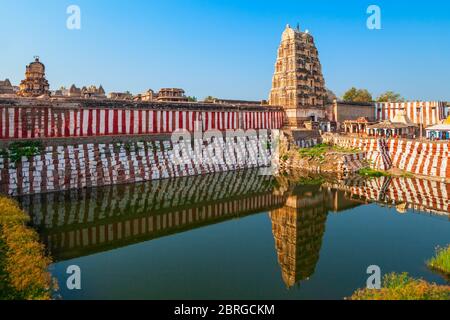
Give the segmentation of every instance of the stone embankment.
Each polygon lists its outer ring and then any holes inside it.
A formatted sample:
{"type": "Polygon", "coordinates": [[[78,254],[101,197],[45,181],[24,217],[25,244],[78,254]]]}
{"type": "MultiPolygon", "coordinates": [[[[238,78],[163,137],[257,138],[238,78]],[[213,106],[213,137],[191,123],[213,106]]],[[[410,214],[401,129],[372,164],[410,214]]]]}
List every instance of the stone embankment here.
{"type": "Polygon", "coordinates": [[[284,172],[289,172],[293,170],[304,170],[316,173],[334,173],[340,175],[345,175],[357,173],[360,169],[370,166],[366,158],[366,153],[355,149],[338,147],[337,148],[323,144],[317,144],[310,148],[299,148],[293,136],[288,132],[284,132],[280,140],[280,169],[284,172]]]}
{"type": "Polygon", "coordinates": [[[372,168],[379,170],[390,170],[404,172],[418,176],[442,180],[443,181],[450,181],[450,171],[449,158],[450,142],[437,142],[400,139],[358,138],[335,135],[325,135],[323,138],[326,143],[330,143],[343,148],[355,148],[365,153],[368,160],[372,168]]]}

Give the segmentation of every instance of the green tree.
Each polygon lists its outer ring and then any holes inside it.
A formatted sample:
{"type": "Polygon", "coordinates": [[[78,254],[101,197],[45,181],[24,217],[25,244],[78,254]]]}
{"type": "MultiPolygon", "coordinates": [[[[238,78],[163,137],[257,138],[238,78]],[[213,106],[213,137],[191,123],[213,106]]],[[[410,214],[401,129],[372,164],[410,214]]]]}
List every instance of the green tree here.
{"type": "Polygon", "coordinates": [[[213,102],[216,98],[212,96],[207,96],[204,100],[204,102],[213,102]]]}
{"type": "Polygon", "coordinates": [[[344,94],[343,99],[344,101],[355,102],[362,102],[360,103],[367,102],[372,102],[373,100],[371,93],[366,89],[357,89],[353,87],[350,89],[344,94]]]}
{"type": "Polygon", "coordinates": [[[197,102],[197,98],[194,96],[188,96],[187,98],[189,102],[197,102]]]}
{"type": "Polygon", "coordinates": [[[399,94],[392,91],[386,91],[386,92],[382,94],[377,98],[377,102],[403,102],[404,100],[404,98],[399,94]]]}

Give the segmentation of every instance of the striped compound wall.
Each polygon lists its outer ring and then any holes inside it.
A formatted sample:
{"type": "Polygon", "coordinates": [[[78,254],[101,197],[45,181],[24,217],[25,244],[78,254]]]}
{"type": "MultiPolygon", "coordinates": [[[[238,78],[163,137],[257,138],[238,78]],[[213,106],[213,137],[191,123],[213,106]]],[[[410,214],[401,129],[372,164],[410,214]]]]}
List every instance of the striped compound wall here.
{"type": "Polygon", "coordinates": [[[390,139],[369,139],[338,137],[327,138],[327,142],[331,142],[344,147],[353,148],[357,148],[365,152],[372,165],[373,168],[384,170],[394,167],[411,173],[428,176],[450,179],[450,170],[449,157],[450,143],[446,142],[420,142],[412,140],[390,139]]]}
{"type": "Polygon", "coordinates": [[[417,124],[423,123],[426,127],[438,124],[446,118],[445,111],[445,102],[434,102],[413,102],[391,103],[376,103],[375,105],[376,119],[380,121],[387,120],[393,120],[397,113],[404,110],[410,120],[417,124]]]}
{"type": "Polygon", "coordinates": [[[189,111],[178,108],[174,110],[166,110],[151,108],[111,108],[103,107],[81,108],[75,105],[63,107],[47,106],[4,106],[0,105],[0,139],[46,138],[63,137],[81,137],[150,134],[169,134],[178,129],[185,129],[191,132],[195,130],[195,121],[201,121],[204,130],[253,129],[278,129],[283,126],[284,118],[284,112],[276,108],[262,108],[257,111],[235,111],[215,110],[210,107],[205,110],[195,110],[189,111]]]}
{"type": "MultiPolygon", "coordinates": [[[[175,104],[169,103],[135,103],[111,101],[72,101],[12,99],[2,99],[0,103],[0,141],[5,149],[9,143],[22,139],[41,139],[47,147],[43,153],[12,164],[3,151],[0,155],[0,192],[12,195],[18,195],[67,190],[77,188],[144,181],[256,167],[267,166],[268,160],[257,159],[262,142],[253,141],[248,144],[239,138],[239,149],[230,154],[224,144],[225,140],[219,139],[221,151],[236,161],[222,165],[217,157],[207,156],[203,164],[195,154],[186,156],[181,166],[174,163],[174,152],[169,136],[180,128],[195,133],[211,130],[220,131],[243,129],[241,130],[280,129],[284,122],[284,113],[282,108],[261,106],[257,107],[241,105],[220,105],[196,103],[175,104]],[[129,143],[113,143],[117,141],[127,141],[138,135],[142,135],[143,140],[153,140],[134,144],[130,147],[129,143]],[[246,158],[248,154],[254,155],[250,161],[246,158]]],[[[196,137],[195,145],[203,146],[204,142],[196,137]]]]}
{"type": "MultiPolygon", "coordinates": [[[[120,184],[221,172],[259,167],[266,167],[271,165],[271,150],[262,142],[255,139],[248,140],[244,137],[239,137],[233,148],[225,148],[223,139],[218,141],[223,145],[219,148],[225,153],[220,157],[206,149],[197,148],[191,156],[186,153],[181,157],[175,158],[178,145],[174,146],[170,140],[127,143],[96,143],[74,144],[63,146],[47,146],[41,154],[28,158],[24,157],[17,163],[11,162],[0,155],[0,192],[13,196],[66,190],[97,186],[120,184]]],[[[203,140],[199,139],[194,141],[196,146],[203,145],[203,140]]]]}

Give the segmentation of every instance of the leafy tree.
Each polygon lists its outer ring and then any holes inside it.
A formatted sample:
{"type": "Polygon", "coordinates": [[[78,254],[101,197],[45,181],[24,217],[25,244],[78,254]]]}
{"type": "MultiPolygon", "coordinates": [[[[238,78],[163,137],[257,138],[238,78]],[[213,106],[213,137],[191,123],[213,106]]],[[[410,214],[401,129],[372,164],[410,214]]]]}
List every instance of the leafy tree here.
{"type": "Polygon", "coordinates": [[[197,98],[194,96],[188,96],[187,98],[189,102],[197,102],[197,98]]]}
{"type": "Polygon", "coordinates": [[[212,96],[209,96],[205,98],[204,101],[205,102],[213,102],[216,98],[212,96]]]}
{"type": "Polygon", "coordinates": [[[377,98],[377,102],[403,102],[404,100],[404,98],[399,94],[392,91],[386,91],[386,92],[382,94],[377,98]]]}
{"type": "Polygon", "coordinates": [[[353,87],[350,89],[344,94],[343,99],[344,101],[355,102],[372,102],[373,100],[371,93],[368,90],[364,89],[357,89],[353,87]]]}

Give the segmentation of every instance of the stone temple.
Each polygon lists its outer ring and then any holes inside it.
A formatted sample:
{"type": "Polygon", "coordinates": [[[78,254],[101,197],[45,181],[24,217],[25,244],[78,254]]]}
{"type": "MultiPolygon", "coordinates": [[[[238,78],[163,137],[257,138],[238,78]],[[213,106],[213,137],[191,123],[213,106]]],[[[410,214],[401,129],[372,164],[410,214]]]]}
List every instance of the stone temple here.
{"type": "Polygon", "coordinates": [[[313,123],[319,122],[326,119],[325,108],[326,96],[327,94],[321,66],[318,55],[318,51],[315,45],[313,36],[307,31],[301,32],[298,26],[295,30],[288,25],[282,35],[281,43],[279,47],[272,84],[272,88],[269,99],[269,104],[281,106],[285,109],[287,117],[288,126],[292,128],[304,128],[306,122],[313,123]]]}
{"type": "Polygon", "coordinates": [[[39,57],[35,57],[35,61],[29,64],[26,68],[25,79],[21,81],[18,94],[19,96],[28,97],[36,97],[44,95],[50,95],[49,87],[49,83],[45,77],[45,66],[39,61],[39,57]]]}

